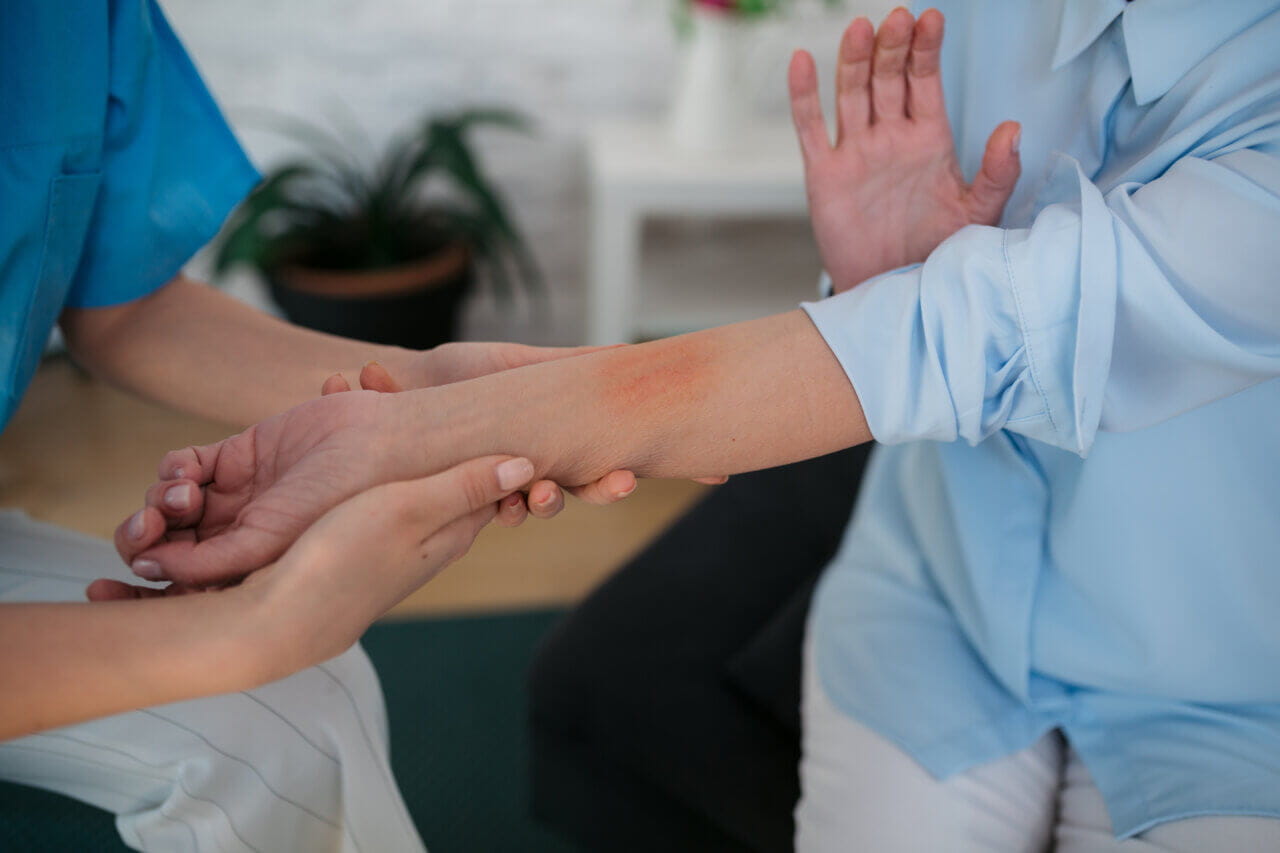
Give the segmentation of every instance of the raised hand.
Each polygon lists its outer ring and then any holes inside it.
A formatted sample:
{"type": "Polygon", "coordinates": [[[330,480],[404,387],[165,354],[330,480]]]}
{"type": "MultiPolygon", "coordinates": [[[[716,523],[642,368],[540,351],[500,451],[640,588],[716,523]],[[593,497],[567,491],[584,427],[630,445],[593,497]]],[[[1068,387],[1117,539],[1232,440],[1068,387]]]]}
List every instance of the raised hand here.
{"type": "Polygon", "coordinates": [[[989,137],[980,171],[971,184],[966,183],[958,163],[944,102],[939,63],[943,38],[943,16],[936,10],[925,11],[918,20],[900,7],[889,14],[876,33],[867,18],[856,19],[845,31],[839,50],[836,86],[837,139],[832,146],[821,108],[815,65],[808,52],[797,51],[788,70],[792,113],[804,160],[811,219],[824,263],[838,293],[885,271],[924,260],[939,243],[967,224],[996,225],[1021,171],[1017,152],[1021,126],[1010,120],[999,125],[989,137]]]}

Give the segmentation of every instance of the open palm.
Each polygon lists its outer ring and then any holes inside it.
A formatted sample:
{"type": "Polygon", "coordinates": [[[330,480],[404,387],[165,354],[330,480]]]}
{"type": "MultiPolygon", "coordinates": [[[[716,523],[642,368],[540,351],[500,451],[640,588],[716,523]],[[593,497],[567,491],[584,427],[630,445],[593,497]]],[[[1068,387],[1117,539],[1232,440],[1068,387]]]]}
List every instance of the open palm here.
{"type": "Polygon", "coordinates": [[[371,391],[326,396],[295,408],[214,444],[173,451],[161,461],[159,489],[188,485],[198,494],[185,517],[166,519],[151,502],[139,517],[148,529],[144,536],[132,535],[127,521],[116,531],[116,547],[140,575],[169,578],[188,588],[230,583],[278,558],[314,521],[342,501],[377,484],[398,478],[386,438],[385,396],[371,391]]]}
{"type": "Polygon", "coordinates": [[[996,225],[1020,172],[1017,150],[1020,128],[1014,121],[1000,124],[989,138],[980,173],[967,184],[957,161],[942,90],[939,62],[943,36],[943,16],[934,9],[924,12],[917,21],[905,9],[895,9],[875,32],[869,20],[859,17],[846,29],[839,51],[836,92],[837,136],[832,146],[821,108],[814,59],[802,50],[793,57],[789,73],[792,111],[804,158],[810,213],[818,246],[838,293],[876,274],[925,259],[939,243],[967,224],[996,225]]]}

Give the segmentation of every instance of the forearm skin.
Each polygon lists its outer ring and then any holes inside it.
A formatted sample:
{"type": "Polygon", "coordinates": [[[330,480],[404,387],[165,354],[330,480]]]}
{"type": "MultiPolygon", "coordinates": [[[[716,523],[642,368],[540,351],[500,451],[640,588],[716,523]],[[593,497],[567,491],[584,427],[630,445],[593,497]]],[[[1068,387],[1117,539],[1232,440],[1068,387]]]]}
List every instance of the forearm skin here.
{"type": "Polygon", "coordinates": [[[407,371],[412,352],[398,348],[354,341],[299,328],[262,313],[213,288],[179,277],[156,292],[126,305],[92,309],[67,309],[60,320],[71,352],[91,372],[114,385],[147,398],[198,415],[238,425],[253,424],[317,396],[325,379],[336,372],[347,372],[352,383],[363,364],[373,359],[381,362],[396,376],[407,371]]]}
{"type": "Polygon", "coordinates": [[[533,460],[538,474],[569,486],[586,483],[614,469],[625,468],[647,477],[680,478],[732,474],[817,456],[871,439],[855,390],[829,349],[803,311],[789,313],[659,341],[530,366],[447,387],[401,395],[397,446],[411,449],[410,467],[427,472],[469,457],[495,452],[523,455],[533,460]],[[441,430],[446,439],[423,442],[424,430],[441,430]]]}
{"type": "Polygon", "coordinates": [[[101,603],[0,604],[0,681],[5,698],[0,704],[0,740],[137,708],[253,687],[288,673],[297,652],[274,625],[260,594],[236,589],[221,593],[101,603]]]}

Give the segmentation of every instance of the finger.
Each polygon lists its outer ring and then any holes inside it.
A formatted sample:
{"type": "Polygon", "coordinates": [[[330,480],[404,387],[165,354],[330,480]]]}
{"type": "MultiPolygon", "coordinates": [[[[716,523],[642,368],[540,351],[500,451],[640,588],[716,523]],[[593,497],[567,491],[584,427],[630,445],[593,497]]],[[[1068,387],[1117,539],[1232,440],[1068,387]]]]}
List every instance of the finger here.
{"type": "Polygon", "coordinates": [[[89,584],[85,592],[87,600],[94,602],[121,600],[129,600],[165,597],[166,591],[162,589],[134,585],[111,579],[98,579],[89,584]]]}
{"type": "MultiPolygon", "coordinates": [[[[160,578],[201,588],[235,582],[280,557],[305,529],[305,522],[295,517],[268,514],[264,525],[238,524],[200,541],[165,541],[141,553],[130,564],[133,571],[149,579],[160,578]]],[[[492,515],[496,502],[528,483],[534,471],[529,460],[490,456],[468,462],[431,477],[382,487],[389,511],[382,516],[391,529],[404,524],[430,524],[432,529],[484,507],[492,515]]]]}
{"type": "Polygon", "coordinates": [[[637,489],[637,481],[634,473],[625,470],[611,472],[593,483],[571,489],[571,494],[587,503],[595,505],[609,505],[630,496],[637,489]]]}
{"type": "Polygon", "coordinates": [[[812,56],[806,51],[796,51],[792,56],[788,77],[792,117],[804,159],[810,162],[829,152],[831,145],[820,103],[816,68],[812,56]]]}
{"type": "Polygon", "coordinates": [[[997,127],[988,140],[981,167],[968,192],[971,220],[979,224],[996,225],[1000,220],[1004,207],[1013,191],[1020,174],[1020,161],[1019,150],[1021,127],[1016,121],[1006,121],[997,127]]]}
{"type": "Polygon", "coordinates": [[[221,449],[227,440],[223,440],[212,444],[201,446],[190,446],[166,453],[158,467],[158,479],[165,480],[189,479],[200,485],[205,485],[212,481],[221,449]]]}
{"type": "Polygon", "coordinates": [[[339,372],[327,378],[322,385],[321,392],[322,396],[350,391],[350,385],[339,372]]]}
{"type": "Polygon", "coordinates": [[[162,541],[166,533],[167,523],[161,512],[153,507],[144,507],[136,512],[115,528],[113,539],[116,549],[126,564],[131,563],[138,555],[162,541]]]}
{"type": "Polygon", "coordinates": [[[149,580],[167,580],[199,588],[205,588],[237,582],[263,566],[277,559],[302,532],[301,527],[296,530],[267,529],[242,525],[234,527],[204,539],[177,535],[182,531],[170,532],[163,540],[128,560],[131,570],[139,576],[149,580]]]}
{"type": "Polygon", "coordinates": [[[524,522],[529,513],[524,494],[518,491],[499,501],[495,518],[496,523],[504,527],[518,527],[524,522]]]}
{"type": "Polygon", "coordinates": [[[548,480],[543,480],[535,483],[530,488],[528,498],[528,508],[531,515],[542,520],[550,519],[564,509],[564,494],[558,484],[548,480]]]}
{"type": "Polygon", "coordinates": [[[535,470],[528,459],[505,456],[488,456],[468,461],[433,476],[400,484],[407,492],[412,508],[418,519],[438,526],[496,503],[529,484],[535,470]]]}
{"type": "Polygon", "coordinates": [[[712,477],[694,478],[694,482],[707,485],[721,485],[729,481],[729,476],[720,476],[716,477],[712,477]]]}
{"type": "Polygon", "coordinates": [[[930,9],[921,14],[916,22],[912,36],[907,69],[908,97],[907,110],[912,119],[936,119],[945,116],[945,106],[940,69],[940,60],[944,29],[944,17],[937,9],[930,9]]]}
{"type": "Polygon", "coordinates": [[[404,389],[379,362],[371,361],[363,366],[359,378],[359,382],[362,389],[376,391],[384,393],[398,393],[404,389]]]}
{"type": "Polygon", "coordinates": [[[872,121],[876,123],[903,119],[906,115],[906,89],[905,68],[913,31],[914,19],[906,9],[900,7],[893,10],[882,23],[876,35],[872,64],[872,77],[871,84],[873,116],[872,121]]]}
{"type": "Polygon", "coordinates": [[[204,501],[204,491],[192,481],[184,479],[175,481],[161,481],[149,487],[145,496],[145,505],[154,508],[162,514],[168,528],[194,526],[203,515],[204,501]]]}
{"type": "Polygon", "coordinates": [[[203,590],[178,584],[170,584],[161,588],[131,584],[112,579],[97,579],[86,588],[86,598],[90,601],[104,601],[172,597],[202,592],[203,590]]]}
{"type": "Polygon", "coordinates": [[[846,30],[842,38],[837,65],[836,98],[838,134],[837,144],[865,130],[871,118],[870,87],[872,57],[875,40],[874,27],[864,16],[853,21],[846,30]]]}

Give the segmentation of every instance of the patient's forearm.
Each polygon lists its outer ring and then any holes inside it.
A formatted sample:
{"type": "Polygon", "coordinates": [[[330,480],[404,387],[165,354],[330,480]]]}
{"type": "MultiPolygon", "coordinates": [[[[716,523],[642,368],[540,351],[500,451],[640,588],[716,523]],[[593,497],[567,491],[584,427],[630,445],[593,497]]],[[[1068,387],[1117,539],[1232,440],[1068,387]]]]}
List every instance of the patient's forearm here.
{"type": "Polygon", "coordinates": [[[539,474],[569,485],[585,483],[615,468],[627,468],[648,477],[694,477],[736,473],[808,458],[866,441],[871,437],[856,394],[845,373],[807,316],[798,311],[664,340],[521,368],[454,386],[402,395],[409,412],[401,421],[410,431],[425,423],[444,423],[447,440],[405,441],[403,446],[416,448],[415,467],[428,468],[490,452],[514,453],[533,459],[539,474]]]}

